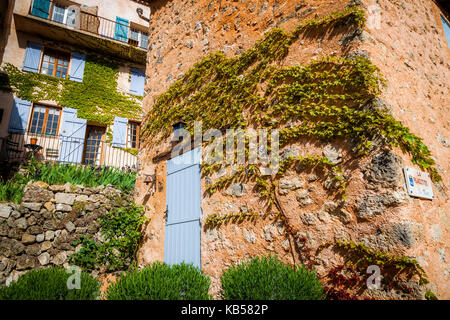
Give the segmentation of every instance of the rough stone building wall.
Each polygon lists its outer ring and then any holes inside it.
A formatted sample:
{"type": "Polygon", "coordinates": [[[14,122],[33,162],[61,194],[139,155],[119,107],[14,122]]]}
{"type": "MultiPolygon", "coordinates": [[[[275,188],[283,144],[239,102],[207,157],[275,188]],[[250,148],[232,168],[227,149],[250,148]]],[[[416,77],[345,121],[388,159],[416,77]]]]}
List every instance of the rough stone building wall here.
{"type": "MultiPolygon", "coordinates": [[[[98,220],[111,210],[122,205],[121,201],[115,202],[122,197],[121,191],[109,186],[101,186],[93,188],[68,183],[64,185],[48,185],[42,182],[31,182],[24,188],[24,196],[21,204],[7,203],[0,203],[0,284],[10,283],[29,270],[52,266],[62,266],[66,268],[70,265],[67,258],[81,248],[81,244],[77,246],[73,245],[74,240],[79,239],[80,235],[90,235],[97,240],[102,241],[103,236],[100,232],[100,225],[98,220]]],[[[93,273],[98,275],[98,270],[93,273]]]]}
{"type": "MultiPolygon", "coordinates": [[[[450,124],[449,120],[450,100],[450,50],[444,34],[438,7],[431,1],[390,1],[382,0],[376,2],[381,14],[380,29],[368,29],[368,34],[359,49],[367,51],[371,59],[380,69],[387,79],[387,86],[381,96],[389,105],[395,117],[410,128],[412,132],[421,137],[430,149],[443,178],[442,184],[434,184],[435,200],[431,201],[410,198],[407,206],[402,206],[395,215],[386,220],[410,221],[421,228],[421,238],[406,251],[407,255],[416,257],[432,279],[438,286],[438,292],[442,298],[450,298],[450,266],[449,262],[450,248],[450,208],[448,195],[450,162],[450,124]]],[[[400,152],[397,152],[407,166],[411,166],[409,158],[400,152]]],[[[367,5],[372,4],[367,0],[367,5]]]]}
{"type": "MultiPolygon", "coordinates": [[[[223,172],[202,179],[202,270],[212,277],[213,294],[219,291],[219,278],[223,269],[246,258],[274,253],[289,263],[302,261],[302,248],[317,248],[326,241],[347,240],[362,241],[371,248],[400,255],[415,257],[427,273],[431,283],[427,286],[441,298],[450,298],[450,274],[449,255],[450,226],[448,189],[449,183],[449,103],[450,51],[446,44],[437,8],[432,1],[366,1],[362,3],[365,9],[381,9],[381,29],[364,27],[362,34],[330,33],[313,37],[301,37],[291,46],[289,54],[281,63],[285,66],[304,64],[312,59],[329,55],[349,57],[359,55],[369,57],[387,79],[387,86],[377,103],[390,109],[396,118],[406,125],[429,146],[442,176],[444,182],[434,184],[434,201],[414,199],[407,195],[402,170],[403,165],[413,167],[409,156],[398,149],[381,150],[354,161],[345,140],[326,145],[313,140],[304,140],[283,150],[282,156],[293,155],[322,154],[341,163],[348,179],[347,200],[337,199],[329,189],[326,178],[318,172],[291,169],[280,182],[280,202],[299,234],[308,240],[296,244],[299,250],[292,251],[283,223],[270,216],[252,222],[232,223],[211,229],[205,227],[205,219],[212,214],[244,211],[265,212],[266,206],[252,190],[253,184],[234,184],[228,189],[210,196],[205,193],[207,180],[215,181],[223,172]]],[[[229,57],[240,54],[261,39],[264,32],[276,26],[291,31],[302,21],[331,14],[359,1],[213,1],[173,1],[155,1],[151,6],[150,47],[147,60],[147,81],[143,109],[149,110],[159,94],[165,92],[173,82],[210,52],[221,50],[229,57]]],[[[137,202],[146,205],[147,215],[152,219],[145,232],[141,255],[142,265],[158,260],[163,260],[166,162],[153,163],[152,158],[170,147],[166,141],[151,148],[142,148],[140,155],[142,172],[136,183],[137,202]],[[150,186],[143,183],[144,175],[156,173],[156,183],[150,186]]],[[[342,263],[342,256],[331,250],[323,250],[317,255],[319,276],[342,263]]],[[[416,289],[412,295],[406,296],[396,291],[379,293],[377,297],[392,298],[423,297],[424,291],[406,283],[416,289]]]]}

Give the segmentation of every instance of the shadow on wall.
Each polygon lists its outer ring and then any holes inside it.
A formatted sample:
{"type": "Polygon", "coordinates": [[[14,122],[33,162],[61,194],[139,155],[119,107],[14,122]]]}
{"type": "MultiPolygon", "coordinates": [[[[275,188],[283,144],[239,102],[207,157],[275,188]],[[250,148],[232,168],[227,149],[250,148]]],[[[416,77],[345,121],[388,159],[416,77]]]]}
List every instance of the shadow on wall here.
{"type": "Polygon", "coordinates": [[[4,1],[0,1],[0,66],[3,62],[3,58],[6,45],[11,30],[11,26],[13,14],[13,10],[16,0],[6,0],[4,1]]]}
{"type": "Polygon", "coordinates": [[[152,22],[152,15],[153,15],[163,8],[170,2],[172,2],[169,0],[159,0],[155,1],[152,1],[148,4],[151,10],[150,19],[150,26],[152,22]]]}
{"type": "Polygon", "coordinates": [[[24,136],[18,134],[14,135],[14,139],[12,139],[12,134],[9,133],[9,125],[12,109],[14,102],[14,97],[12,93],[3,91],[0,91],[0,107],[3,111],[2,119],[0,125],[0,175],[3,177],[8,177],[10,172],[9,173],[10,164],[16,160],[20,162],[22,157],[17,156],[23,154],[24,144],[26,143],[24,140],[24,136]]]}

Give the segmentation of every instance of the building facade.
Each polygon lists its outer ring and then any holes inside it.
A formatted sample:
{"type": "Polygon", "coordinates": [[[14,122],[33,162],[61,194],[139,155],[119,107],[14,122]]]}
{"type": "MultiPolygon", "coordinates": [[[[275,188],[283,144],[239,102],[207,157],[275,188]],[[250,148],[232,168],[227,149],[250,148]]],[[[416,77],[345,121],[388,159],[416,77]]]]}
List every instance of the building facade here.
{"type": "Polygon", "coordinates": [[[54,162],[112,166],[120,168],[137,166],[136,156],[139,145],[139,129],[142,116],[141,105],[145,80],[145,68],[150,10],[143,2],[120,0],[106,1],[25,0],[27,1],[7,1],[5,13],[5,29],[2,33],[4,46],[1,53],[2,82],[0,94],[0,104],[2,113],[0,131],[2,160],[8,163],[20,161],[31,152],[39,159],[54,162]]]}
{"type": "MultiPolygon", "coordinates": [[[[449,107],[450,51],[449,16],[444,1],[318,1],[203,1],[161,1],[150,2],[152,17],[150,25],[146,91],[140,153],[142,168],[136,183],[137,202],[143,204],[150,219],[140,253],[141,266],[156,261],[175,263],[183,261],[192,262],[212,278],[214,295],[220,291],[220,274],[230,265],[255,256],[276,254],[286,262],[314,265],[321,279],[332,287],[335,272],[344,272],[344,277],[354,271],[346,263],[355,248],[360,258],[390,257],[381,271],[382,289],[371,290],[366,287],[367,269],[359,269],[357,277],[363,282],[359,296],[386,299],[424,298],[427,292],[432,292],[440,298],[450,298],[449,157],[449,107]],[[217,166],[202,163],[200,148],[173,155],[173,129],[184,125],[192,135],[195,121],[202,121],[202,134],[211,128],[222,132],[239,126],[280,130],[280,150],[283,172],[266,176],[260,174],[261,169],[247,163],[243,165],[223,164],[217,166]],[[414,183],[407,174],[406,168],[419,170],[434,181],[427,189],[434,191],[432,200],[410,196],[406,182],[414,183]],[[391,274],[400,265],[393,261],[405,261],[414,272],[397,277],[391,274]],[[269,118],[258,118],[259,114],[270,114],[269,118]],[[366,151],[359,155],[359,147],[366,151]]],[[[339,291],[344,295],[350,294],[351,290],[339,291]]]]}

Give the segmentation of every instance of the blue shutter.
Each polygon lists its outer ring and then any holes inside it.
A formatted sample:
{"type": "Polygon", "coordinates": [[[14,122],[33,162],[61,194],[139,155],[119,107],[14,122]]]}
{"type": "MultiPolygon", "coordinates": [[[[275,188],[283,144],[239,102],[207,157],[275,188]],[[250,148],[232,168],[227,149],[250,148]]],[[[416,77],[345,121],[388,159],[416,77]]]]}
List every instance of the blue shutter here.
{"type": "Polygon", "coordinates": [[[113,129],[113,133],[112,146],[115,147],[119,147],[124,148],[126,147],[127,129],[128,119],[115,116],[114,120],[113,129]]]}
{"type": "Polygon", "coordinates": [[[450,49],[450,25],[445,18],[441,15],[441,18],[445,35],[447,40],[448,46],[450,49]]]}
{"type": "Polygon", "coordinates": [[[26,100],[18,99],[20,98],[15,98],[14,100],[9,126],[9,132],[14,133],[19,133],[23,134],[26,132],[27,124],[28,119],[31,107],[31,102],[26,100]]]}
{"type": "Polygon", "coordinates": [[[42,45],[43,44],[29,41],[28,40],[25,56],[23,67],[23,71],[38,72],[40,63],[40,59],[42,50],[42,45]]]}
{"type": "Polygon", "coordinates": [[[200,234],[201,230],[199,218],[197,220],[171,225],[166,225],[166,229],[164,243],[164,262],[170,265],[183,263],[192,264],[201,270],[201,262],[200,253],[201,239],[200,234]]]}
{"type": "Polygon", "coordinates": [[[50,5],[50,0],[34,0],[33,3],[31,14],[42,18],[47,19],[49,15],[50,5]]]}
{"type": "Polygon", "coordinates": [[[131,72],[130,93],[132,94],[142,96],[144,95],[145,77],[145,71],[131,68],[131,72]]]}
{"type": "Polygon", "coordinates": [[[120,41],[127,42],[128,40],[128,27],[129,21],[125,19],[118,17],[116,17],[115,37],[115,39],[120,41]]]}
{"type": "Polygon", "coordinates": [[[196,148],[192,150],[174,158],[167,162],[167,174],[169,175],[173,173],[187,168],[194,165],[200,164],[201,160],[201,155],[200,148],[196,148]]]}
{"type": "Polygon", "coordinates": [[[82,82],[83,80],[85,64],[85,58],[86,58],[85,54],[78,53],[73,51],[72,55],[70,73],[70,80],[78,82],[82,82]]]}
{"type": "Polygon", "coordinates": [[[60,128],[60,135],[61,141],[60,148],[59,157],[58,161],[62,162],[71,163],[81,163],[83,155],[84,147],[84,143],[87,123],[86,119],[77,118],[77,110],[70,108],[63,108],[62,122],[60,128]]]}
{"type": "Polygon", "coordinates": [[[200,147],[167,161],[166,207],[167,211],[167,216],[165,229],[164,252],[164,261],[169,264],[190,263],[199,268],[201,267],[200,251],[201,239],[201,227],[200,223],[201,211],[200,162],[200,147]]]}

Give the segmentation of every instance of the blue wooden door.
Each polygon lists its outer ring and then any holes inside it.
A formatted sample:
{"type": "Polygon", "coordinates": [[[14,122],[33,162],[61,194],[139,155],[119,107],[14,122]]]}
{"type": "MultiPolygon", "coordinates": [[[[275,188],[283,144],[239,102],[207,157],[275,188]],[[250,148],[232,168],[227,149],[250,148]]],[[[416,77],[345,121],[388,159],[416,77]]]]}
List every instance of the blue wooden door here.
{"type": "Polygon", "coordinates": [[[58,161],[68,163],[81,163],[83,155],[84,147],[84,143],[86,131],[86,119],[77,118],[77,110],[72,108],[64,108],[63,111],[62,121],[60,129],[60,135],[61,141],[58,161]]]}
{"type": "Polygon", "coordinates": [[[199,268],[201,267],[200,254],[200,235],[201,229],[200,225],[201,211],[200,172],[200,148],[196,148],[186,153],[168,161],[167,166],[166,207],[165,243],[164,250],[164,261],[169,264],[190,263],[199,268]]]}

